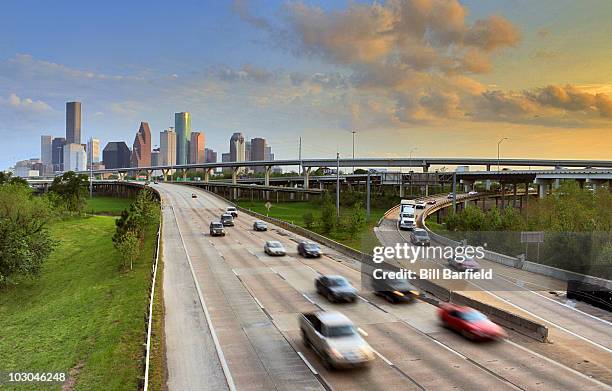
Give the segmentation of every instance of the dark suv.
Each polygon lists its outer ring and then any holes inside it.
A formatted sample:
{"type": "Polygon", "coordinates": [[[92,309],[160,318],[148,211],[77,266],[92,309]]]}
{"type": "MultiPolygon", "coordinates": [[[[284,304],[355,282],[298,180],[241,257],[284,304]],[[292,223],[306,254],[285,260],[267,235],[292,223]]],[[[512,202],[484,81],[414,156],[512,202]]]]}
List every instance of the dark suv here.
{"type": "Polygon", "coordinates": [[[223,225],[221,222],[215,221],[217,222],[211,222],[210,225],[210,235],[213,236],[225,236],[225,233],[223,225]]]}

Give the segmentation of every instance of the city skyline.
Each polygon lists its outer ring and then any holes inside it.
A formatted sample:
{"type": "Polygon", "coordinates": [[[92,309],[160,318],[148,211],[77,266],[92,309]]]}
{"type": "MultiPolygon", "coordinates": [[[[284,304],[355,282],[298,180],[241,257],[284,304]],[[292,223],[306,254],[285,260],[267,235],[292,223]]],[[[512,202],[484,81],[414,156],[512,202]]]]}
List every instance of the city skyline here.
{"type": "Polygon", "coordinates": [[[497,139],[509,137],[501,153],[507,157],[578,158],[610,159],[612,148],[612,62],[608,22],[612,17],[612,3],[594,0],[589,7],[569,1],[540,1],[537,5],[497,0],[485,3],[473,1],[453,2],[334,2],[310,1],[303,3],[236,1],[232,4],[183,2],[172,11],[152,6],[137,8],[153,23],[134,29],[129,10],[117,13],[118,4],[109,4],[94,21],[80,16],[88,10],[61,4],[39,4],[33,8],[26,2],[3,2],[0,29],[16,38],[0,47],[0,132],[6,141],[0,147],[0,169],[38,154],[40,134],[63,135],[66,101],[83,101],[80,142],[95,136],[104,143],[132,138],[132,129],[145,120],[151,125],[153,145],[159,145],[158,132],[173,125],[171,114],[183,111],[193,114],[192,129],[206,129],[206,145],[223,153],[228,135],[239,130],[274,140],[278,159],[296,157],[299,137],[303,139],[303,157],[351,156],[351,131],[356,131],[356,156],[406,156],[414,146],[413,156],[495,156],[497,139]],[[160,21],[180,9],[188,31],[159,30],[160,21]],[[77,37],[65,28],[48,29],[48,14],[76,21],[81,32],[77,37]],[[99,24],[116,26],[117,39],[107,40],[96,35],[99,24]],[[6,16],[27,10],[33,20],[28,29],[6,16]],[[345,27],[360,19],[365,28],[358,37],[345,27]],[[44,47],[35,40],[42,31],[51,36],[44,47]],[[443,24],[421,8],[427,6],[444,20],[443,24]],[[409,13],[414,19],[409,23],[401,17],[409,13]],[[387,26],[392,26],[387,34],[378,34],[387,26]]]}

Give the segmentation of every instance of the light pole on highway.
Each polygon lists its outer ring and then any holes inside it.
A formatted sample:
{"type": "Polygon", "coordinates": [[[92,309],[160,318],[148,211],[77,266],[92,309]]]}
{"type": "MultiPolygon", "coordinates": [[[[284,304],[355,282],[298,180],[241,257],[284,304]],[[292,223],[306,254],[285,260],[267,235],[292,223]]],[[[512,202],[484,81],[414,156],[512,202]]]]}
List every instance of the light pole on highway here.
{"type": "Polygon", "coordinates": [[[497,157],[498,173],[500,170],[500,147],[501,143],[505,140],[509,140],[509,138],[508,137],[504,137],[500,139],[497,144],[497,157]]]}
{"type": "Polygon", "coordinates": [[[355,167],[354,163],[355,155],[355,137],[356,131],[352,131],[352,149],[353,167],[353,175],[355,172],[355,167]]]}
{"type": "Polygon", "coordinates": [[[336,204],[337,220],[339,223],[340,215],[340,183],[339,162],[339,152],[337,152],[337,164],[336,169],[337,167],[336,184],[336,204]]]}

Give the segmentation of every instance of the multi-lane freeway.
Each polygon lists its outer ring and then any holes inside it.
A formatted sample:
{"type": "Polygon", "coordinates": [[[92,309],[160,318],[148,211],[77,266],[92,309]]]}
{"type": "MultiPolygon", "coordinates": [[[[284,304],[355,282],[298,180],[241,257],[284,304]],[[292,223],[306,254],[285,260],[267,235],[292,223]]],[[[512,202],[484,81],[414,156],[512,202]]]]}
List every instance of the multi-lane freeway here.
{"type": "MultiPolygon", "coordinates": [[[[490,343],[476,344],[439,325],[434,306],[422,301],[404,305],[392,305],[362,288],[355,304],[331,304],[316,293],[313,282],[319,274],[341,274],[357,287],[361,287],[358,262],[323,246],[324,257],[308,260],[297,255],[296,246],[303,239],[292,233],[269,224],[267,232],[253,232],[252,226],[255,219],[243,213],[236,219],[236,226],[226,228],[226,237],[211,237],[208,233],[209,222],[218,218],[228,204],[214,195],[179,185],[161,184],[155,186],[162,196],[165,319],[168,383],[169,390],[324,390],[478,390],[482,389],[561,390],[610,390],[610,369],[604,367],[594,374],[604,382],[585,376],[587,372],[574,365],[574,369],[559,360],[555,348],[541,349],[542,345],[510,332],[507,340],[490,343]],[[337,371],[326,369],[317,355],[303,344],[297,319],[300,312],[321,310],[340,310],[368,333],[367,340],[378,355],[369,367],[337,371]],[[265,240],[280,240],[289,252],[285,257],[270,257],[262,251],[265,240]]],[[[568,330],[568,335],[580,349],[596,351],[599,365],[610,366],[610,327],[596,319],[578,316],[569,310],[534,294],[536,299],[551,305],[560,318],[572,315],[566,319],[552,319],[554,315],[535,312],[568,330]],[[592,345],[573,334],[602,345],[592,345]]],[[[511,299],[500,303],[511,307],[511,299]]],[[[568,341],[565,352],[572,346],[568,341]]]]}

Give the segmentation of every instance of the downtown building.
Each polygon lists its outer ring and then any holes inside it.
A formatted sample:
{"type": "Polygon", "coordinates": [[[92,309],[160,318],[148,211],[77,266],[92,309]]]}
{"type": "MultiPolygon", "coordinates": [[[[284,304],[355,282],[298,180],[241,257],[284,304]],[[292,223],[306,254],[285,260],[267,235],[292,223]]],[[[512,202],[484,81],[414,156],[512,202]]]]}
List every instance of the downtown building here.
{"type": "Polygon", "coordinates": [[[207,148],[205,148],[205,162],[208,163],[216,163],[217,161],[217,152],[211,149],[207,148]]]}
{"type": "Polygon", "coordinates": [[[85,148],[82,144],[78,143],[68,143],[63,146],[63,171],[83,171],[87,170],[87,157],[86,153],[85,148]]]}
{"type": "MultiPolygon", "coordinates": [[[[250,161],[262,161],[266,160],[266,152],[267,144],[266,139],[262,138],[253,138],[250,142],[250,161]]],[[[265,166],[257,166],[253,168],[255,173],[265,173],[265,166]]]]}
{"type": "Polygon", "coordinates": [[[160,132],[160,146],[159,165],[164,165],[168,166],[176,165],[177,151],[176,145],[177,143],[177,137],[176,133],[172,127],[168,129],[160,132]]]}
{"type": "Polygon", "coordinates": [[[40,175],[53,174],[53,137],[49,135],[42,135],[41,138],[41,164],[40,175]]]}
{"type": "Polygon", "coordinates": [[[53,171],[55,172],[59,171],[63,171],[63,148],[66,143],[66,139],[61,137],[57,138],[53,138],[52,143],[52,159],[53,171]]]}
{"type": "Polygon", "coordinates": [[[131,155],[130,167],[147,167],[151,166],[151,150],[152,146],[150,128],[148,122],[141,122],[133,144],[133,149],[131,155]]]}
{"type": "Polygon", "coordinates": [[[204,163],[206,159],[205,158],[205,136],[203,132],[192,132],[189,145],[190,148],[189,161],[190,164],[204,163]]]}
{"type": "Polygon", "coordinates": [[[131,152],[129,148],[126,143],[122,141],[116,142],[109,142],[105,147],[103,151],[103,161],[105,168],[110,169],[122,168],[126,168],[130,166],[131,152]]]}
{"type": "Polygon", "coordinates": [[[175,113],[176,148],[176,164],[180,165],[188,163],[189,153],[189,147],[191,135],[191,120],[190,113],[186,112],[175,113]]]}
{"type": "Polygon", "coordinates": [[[81,102],[66,102],[66,144],[81,144],[81,102]]]}
{"type": "Polygon", "coordinates": [[[91,167],[98,168],[95,166],[100,164],[100,140],[92,137],[88,141],[86,150],[87,152],[88,168],[93,168],[91,167]]]}

